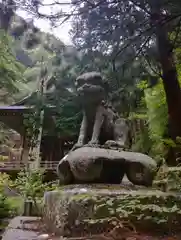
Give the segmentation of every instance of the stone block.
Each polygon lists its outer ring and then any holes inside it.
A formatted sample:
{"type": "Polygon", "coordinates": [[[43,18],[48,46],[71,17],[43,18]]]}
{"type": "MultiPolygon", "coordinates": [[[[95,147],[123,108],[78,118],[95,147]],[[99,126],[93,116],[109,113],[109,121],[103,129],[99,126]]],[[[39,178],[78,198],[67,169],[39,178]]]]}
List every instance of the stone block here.
{"type": "Polygon", "coordinates": [[[134,228],[139,229],[143,228],[146,229],[165,229],[169,231],[169,229],[178,229],[180,225],[179,223],[181,219],[181,200],[179,195],[174,193],[167,193],[160,191],[149,189],[132,190],[128,187],[117,185],[99,185],[71,185],[62,187],[58,190],[45,193],[44,200],[44,213],[43,220],[47,226],[47,230],[60,236],[71,237],[83,236],[91,234],[97,234],[103,232],[117,224],[123,222],[134,228]],[[169,228],[168,230],[168,222],[169,224],[169,228]]]}

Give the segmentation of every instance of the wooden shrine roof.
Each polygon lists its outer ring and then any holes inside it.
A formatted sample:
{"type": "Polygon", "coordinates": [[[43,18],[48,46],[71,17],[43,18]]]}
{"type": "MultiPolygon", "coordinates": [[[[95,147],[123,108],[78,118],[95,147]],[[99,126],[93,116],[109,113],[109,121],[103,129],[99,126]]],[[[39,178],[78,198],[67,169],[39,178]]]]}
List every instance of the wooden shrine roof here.
{"type": "Polygon", "coordinates": [[[33,110],[33,107],[21,106],[0,106],[0,121],[7,125],[10,128],[14,130],[20,134],[23,135],[24,131],[23,120],[23,113],[30,112],[28,111],[33,110]]]}
{"type": "MultiPolygon", "coordinates": [[[[24,126],[23,122],[24,118],[23,114],[33,111],[34,111],[35,107],[33,106],[15,105],[12,105],[8,106],[0,106],[0,121],[2,122],[10,128],[22,135],[24,134],[24,126]]],[[[50,113],[46,115],[50,115],[52,115],[47,117],[50,118],[53,114],[53,112],[54,106],[49,106],[48,105],[47,110],[51,110],[51,114],[50,113]]]]}
{"type": "Polygon", "coordinates": [[[13,105],[9,105],[11,106],[0,106],[0,111],[4,110],[8,110],[6,111],[11,110],[9,111],[15,110],[16,111],[29,109],[34,108],[30,106],[26,106],[20,105],[22,106],[13,105]]]}
{"type": "MultiPolygon", "coordinates": [[[[0,122],[2,122],[10,128],[22,135],[24,134],[25,127],[23,123],[24,121],[24,113],[27,113],[35,110],[36,106],[36,101],[38,93],[38,91],[34,91],[36,92],[32,92],[29,96],[27,96],[21,100],[11,105],[1,106],[0,107],[0,122]]],[[[54,134],[55,124],[54,118],[53,116],[57,115],[56,106],[52,106],[50,101],[49,103],[49,100],[46,104],[45,113],[45,119],[44,125],[45,123],[45,129],[47,128],[51,128],[51,134],[54,134]]]]}

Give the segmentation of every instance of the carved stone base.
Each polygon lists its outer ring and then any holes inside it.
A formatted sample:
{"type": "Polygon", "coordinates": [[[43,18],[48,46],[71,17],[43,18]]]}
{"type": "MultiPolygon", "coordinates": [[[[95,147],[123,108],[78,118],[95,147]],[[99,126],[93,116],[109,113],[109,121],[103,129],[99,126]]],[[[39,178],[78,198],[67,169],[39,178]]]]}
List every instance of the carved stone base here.
{"type": "Polygon", "coordinates": [[[53,232],[59,236],[74,237],[82,236],[104,232],[121,222],[125,223],[130,227],[131,226],[139,230],[142,229],[146,230],[155,229],[155,231],[165,229],[166,233],[171,229],[176,229],[180,227],[181,213],[181,204],[180,197],[173,193],[166,193],[159,191],[146,189],[132,190],[132,187],[128,186],[110,185],[103,185],[72,185],[60,188],[59,190],[45,193],[44,199],[45,203],[44,214],[44,221],[48,231],[53,232]],[[169,223],[169,230],[168,227],[168,221],[169,223]]]}
{"type": "Polygon", "coordinates": [[[128,178],[134,185],[151,186],[153,181],[153,180],[157,166],[156,162],[150,157],[144,154],[133,152],[120,151],[109,149],[90,147],[83,147],[73,151],[68,154],[62,159],[60,161],[57,168],[58,177],[59,177],[60,184],[65,185],[70,184],[89,183],[120,184],[124,176],[126,174],[128,178]]]}

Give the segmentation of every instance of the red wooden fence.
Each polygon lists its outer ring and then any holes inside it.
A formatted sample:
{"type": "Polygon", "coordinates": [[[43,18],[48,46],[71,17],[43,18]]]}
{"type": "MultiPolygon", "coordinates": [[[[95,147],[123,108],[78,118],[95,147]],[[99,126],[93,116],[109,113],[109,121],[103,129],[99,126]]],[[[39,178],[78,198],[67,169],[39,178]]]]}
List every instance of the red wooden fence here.
{"type": "MultiPolygon", "coordinates": [[[[26,167],[25,164],[19,162],[9,161],[3,161],[5,162],[0,162],[0,171],[11,170],[17,170],[17,171],[25,168],[26,167]]],[[[41,162],[40,167],[41,168],[47,170],[56,170],[57,164],[59,163],[46,161],[45,162],[41,162]]]]}

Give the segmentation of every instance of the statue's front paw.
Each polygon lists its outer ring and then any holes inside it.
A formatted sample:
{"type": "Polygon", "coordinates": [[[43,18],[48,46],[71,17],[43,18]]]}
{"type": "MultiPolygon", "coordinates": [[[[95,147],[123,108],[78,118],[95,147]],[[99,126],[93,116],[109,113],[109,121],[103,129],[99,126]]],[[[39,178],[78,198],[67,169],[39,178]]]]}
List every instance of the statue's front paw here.
{"type": "Polygon", "coordinates": [[[73,151],[79,148],[83,147],[83,143],[76,143],[71,150],[72,151],[73,151]]]}
{"type": "Polygon", "coordinates": [[[107,142],[106,140],[105,146],[110,147],[117,147],[118,146],[117,142],[112,140],[108,140],[107,142]]]}
{"type": "Polygon", "coordinates": [[[107,143],[104,144],[105,147],[112,148],[119,148],[117,149],[121,148],[124,148],[124,146],[117,142],[113,140],[109,140],[105,142],[107,143]]]}
{"type": "Polygon", "coordinates": [[[92,141],[88,142],[89,143],[85,146],[90,147],[99,147],[99,141],[92,141]]]}

